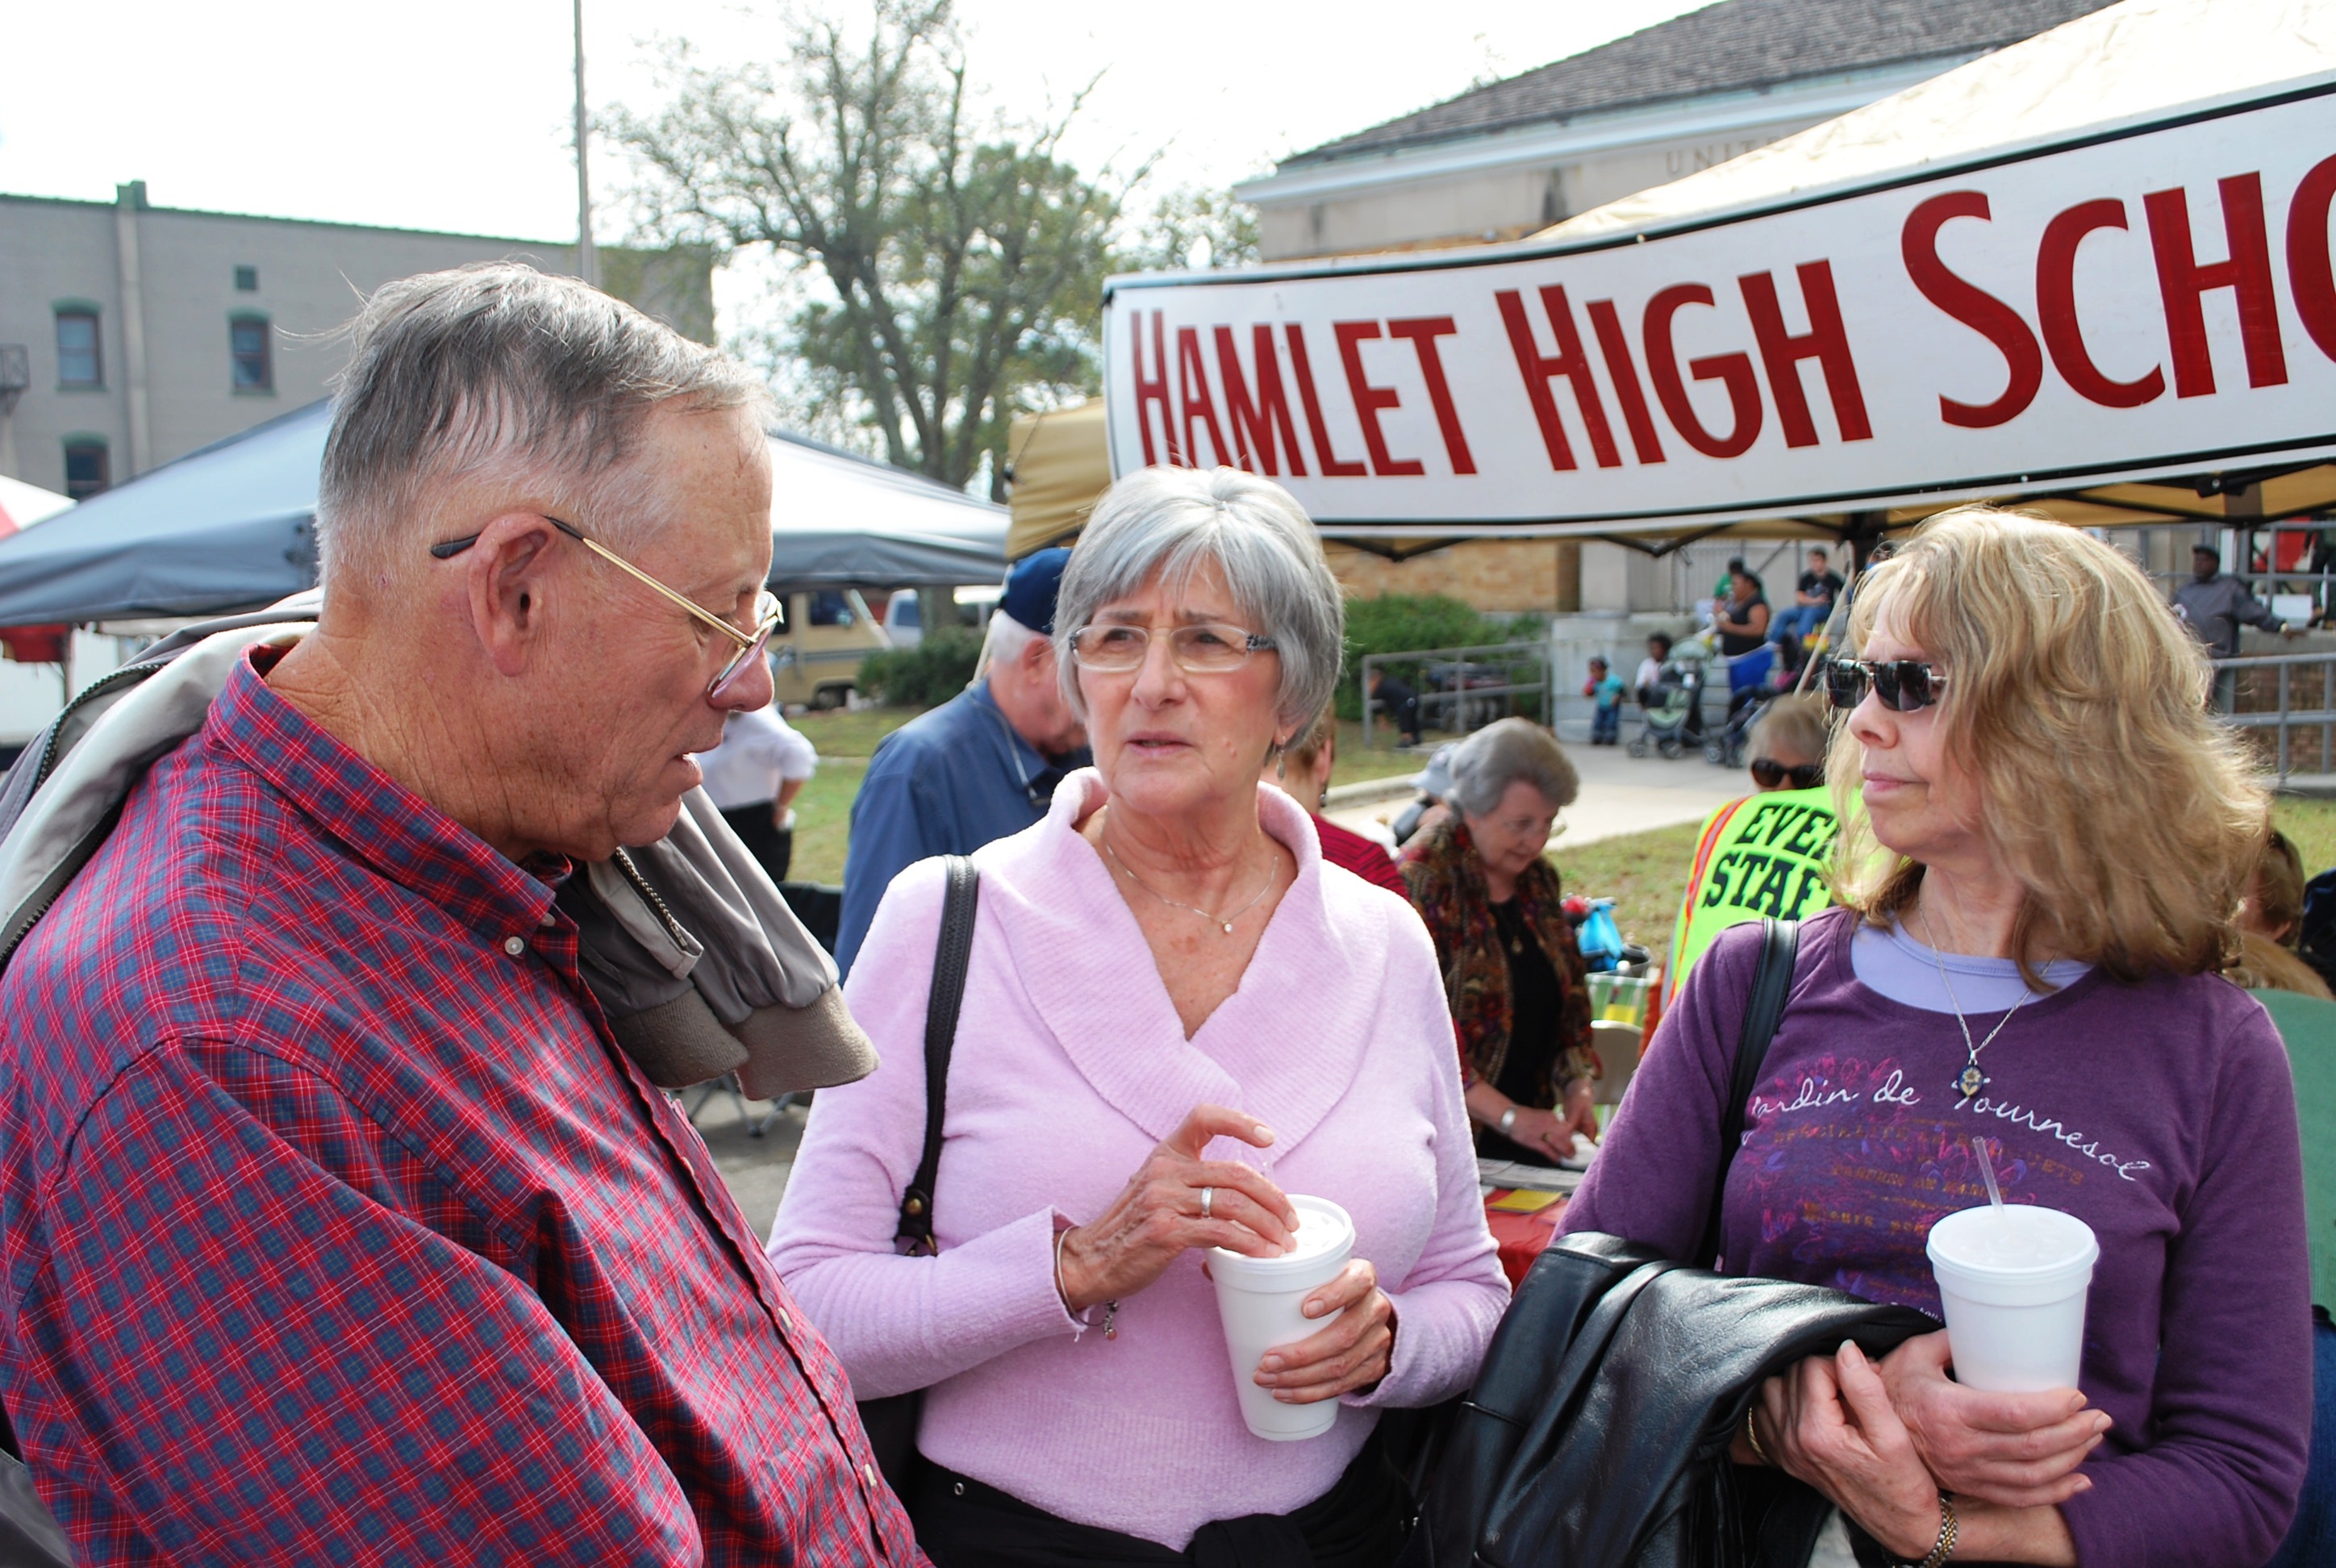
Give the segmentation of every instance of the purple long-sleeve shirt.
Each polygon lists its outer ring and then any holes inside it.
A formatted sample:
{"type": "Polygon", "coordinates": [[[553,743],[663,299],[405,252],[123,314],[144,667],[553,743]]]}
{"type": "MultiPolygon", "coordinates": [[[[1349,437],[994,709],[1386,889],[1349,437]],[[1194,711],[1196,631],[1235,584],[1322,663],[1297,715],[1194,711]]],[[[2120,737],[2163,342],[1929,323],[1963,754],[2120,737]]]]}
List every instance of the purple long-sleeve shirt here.
{"type": "MultiPolygon", "coordinates": [[[[2286,1529],[2304,1473],[2310,1426],[2309,1276],[2295,1102],[2281,1041],[2258,1003],[2218,977],[2162,978],[2127,986],[2098,971],[2020,1008],[1981,1058],[1990,1082],[1968,1101],[1952,1086],[1968,1056],[1956,1018],[1892,1002],[1856,980],[1850,961],[1854,915],[1834,910],[1806,921],[1786,1011],[1758,1080],[1722,1212],[1728,1271],[1800,1281],[1940,1313],[1923,1245],[1930,1225],[1944,1213],[1986,1201],[1967,1139],[2000,1140],[1997,1168],[2008,1200],[2061,1208],[2090,1224],[2102,1248],[2088,1299],[2081,1388],[2116,1424],[2085,1467],[2093,1487],[2061,1506],[2083,1565],[2251,1568],[2269,1556],[2286,1529]]],[[[1701,959],[1653,1039],[1564,1228],[1616,1233],[1683,1257],[1698,1242],[1716,1172],[1718,1119],[1760,940],[1757,925],[1726,932],[1701,959]]],[[[1973,1037],[1983,1039],[2002,1014],[1972,1016],[1973,1037]]]]}

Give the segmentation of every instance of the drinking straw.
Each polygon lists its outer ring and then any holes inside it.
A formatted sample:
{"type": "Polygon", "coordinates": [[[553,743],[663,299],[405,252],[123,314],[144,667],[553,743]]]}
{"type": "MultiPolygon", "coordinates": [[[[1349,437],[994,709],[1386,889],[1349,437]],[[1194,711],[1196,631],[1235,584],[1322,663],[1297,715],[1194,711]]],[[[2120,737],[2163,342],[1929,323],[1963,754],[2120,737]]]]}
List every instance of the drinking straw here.
{"type": "Polygon", "coordinates": [[[2006,1207],[1994,1173],[1987,1139],[1972,1138],[1971,1143],[1978,1157],[1981,1174],[1990,1203],[1999,1213],[2006,1207]]]}

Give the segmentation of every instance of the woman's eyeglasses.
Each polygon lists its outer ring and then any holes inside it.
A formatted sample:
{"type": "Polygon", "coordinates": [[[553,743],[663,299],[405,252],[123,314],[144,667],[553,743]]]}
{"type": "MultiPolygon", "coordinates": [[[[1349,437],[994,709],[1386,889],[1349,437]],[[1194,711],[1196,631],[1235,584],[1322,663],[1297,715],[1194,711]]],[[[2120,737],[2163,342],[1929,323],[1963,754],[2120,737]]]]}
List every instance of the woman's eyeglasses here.
{"type": "Polygon", "coordinates": [[[1948,677],[1930,663],[1909,659],[1877,661],[1835,659],[1827,664],[1825,679],[1832,706],[1845,711],[1858,706],[1870,688],[1878,695],[1884,705],[1899,712],[1914,712],[1940,701],[1948,677]]]}
{"type": "MultiPolygon", "coordinates": [[[[1239,669],[1255,652],[1274,650],[1276,642],[1230,624],[1210,623],[1166,628],[1171,657],[1186,674],[1222,674],[1239,669]]],[[[1074,633],[1069,639],[1074,658],[1081,667],[1104,673],[1126,673],[1144,666],[1154,628],[1130,625],[1089,625],[1074,633]]]]}
{"type": "MultiPolygon", "coordinates": [[[[758,595],[754,609],[754,628],[750,632],[716,615],[592,540],[570,523],[548,514],[537,513],[556,529],[669,600],[737,645],[737,651],[723,667],[707,687],[707,700],[720,701],[764,653],[772,636],[784,618],[783,606],[775,596],[765,589],[758,595]]],[[[474,546],[479,536],[475,534],[430,546],[432,557],[441,560],[452,559],[474,546]]]]}
{"type": "Polygon", "coordinates": [[[1793,789],[1805,790],[1816,787],[1824,779],[1823,763],[1786,765],[1768,758],[1753,760],[1748,765],[1751,776],[1763,791],[1777,789],[1788,781],[1793,789]]]}

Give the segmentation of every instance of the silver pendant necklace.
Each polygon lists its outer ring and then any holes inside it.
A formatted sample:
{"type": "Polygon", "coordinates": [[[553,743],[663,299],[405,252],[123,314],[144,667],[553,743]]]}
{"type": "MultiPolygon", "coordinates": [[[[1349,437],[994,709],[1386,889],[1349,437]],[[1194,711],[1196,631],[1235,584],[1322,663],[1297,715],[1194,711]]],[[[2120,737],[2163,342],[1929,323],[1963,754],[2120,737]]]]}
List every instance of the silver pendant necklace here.
{"type": "Polygon", "coordinates": [[[1200,907],[1168,898],[1153,888],[1122,862],[1106,840],[1103,842],[1104,851],[1116,868],[1139,888],[1162,903],[1194,913],[1220,927],[1223,934],[1230,936],[1234,933],[1234,922],[1256,907],[1272,889],[1277,876],[1270,867],[1265,883],[1255,896],[1240,909],[1229,914],[1215,913],[1200,907]]]}
{"type": "Polygon", "coordinates": [[[1979,1057],[2001,1032],[2031,993],[2023,986],[2022,994],[1984,1039],[1973,1044],[1970,1027],[1959,1003],[1926,916],[1917,908],[1916,913],[1924,922],[1924,940],[1931,951],[1967,1046],[1967,1066],[1952,1080],[1954,1090],[1966,1101],[1972,1099],[1992,1080],[1979,1068],[1979,1057]]]}

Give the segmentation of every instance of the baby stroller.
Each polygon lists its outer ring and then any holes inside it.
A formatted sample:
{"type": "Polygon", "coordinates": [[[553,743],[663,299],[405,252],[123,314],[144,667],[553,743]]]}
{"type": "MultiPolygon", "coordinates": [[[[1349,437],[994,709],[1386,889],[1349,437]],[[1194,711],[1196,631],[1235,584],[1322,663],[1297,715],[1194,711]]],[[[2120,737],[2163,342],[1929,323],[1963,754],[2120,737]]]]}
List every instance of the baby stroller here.
{"type": "Polygon", "coordinates": [[[1709,645],[1699,639],[1682,640],[1659,669],[1655,701],[1642,709],[1642,727],[1626,745],[1630,755],[1641,759],[1654,750],[1669,760],[1679,757],[1686,748],[1701,744],[1704,735],[1701,704],[1706,662],[1710,657],[1709,645]]]}
{"type": "Polygon", "coordinates": [[[1734,701],[1720,730],[1708,736],[1702,749],[1707,761],[1731,769],[1742,765],[1751,728],[1767,704],[1774,699],[1777,693],[1765,683],[1747,689],[1741,701],[1734,701]]]}
{"type": "Polygon", "coordinates": [[[1741,763],[1749,731],[1762,706],[1776,695],[1776,648],[1771,643],[1747,653],[1721,659],[1730,695],[1723,729],[1704,741],[1705,758],[1715,765],[1733,768],[1741,763]]]}

